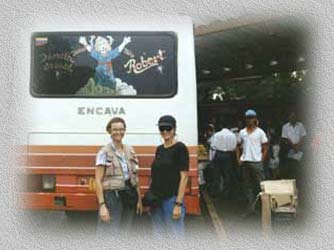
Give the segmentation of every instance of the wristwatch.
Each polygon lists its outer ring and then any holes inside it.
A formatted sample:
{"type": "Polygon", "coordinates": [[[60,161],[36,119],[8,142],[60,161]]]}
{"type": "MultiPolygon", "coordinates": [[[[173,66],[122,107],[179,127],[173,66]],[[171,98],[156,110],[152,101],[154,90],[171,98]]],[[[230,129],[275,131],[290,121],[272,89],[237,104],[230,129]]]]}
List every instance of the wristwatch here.
{"type": "Polygon", "coordinates": [[[181,207],[182,206],[182,202],[177,202],[176,200],[175,205],[181,207]]]}
{"type": "Polygon", "coordinates": [[[101,202],[100,204],[99,202],[99,207],[100,207],[105,204],[105,202],[101,202]]]}

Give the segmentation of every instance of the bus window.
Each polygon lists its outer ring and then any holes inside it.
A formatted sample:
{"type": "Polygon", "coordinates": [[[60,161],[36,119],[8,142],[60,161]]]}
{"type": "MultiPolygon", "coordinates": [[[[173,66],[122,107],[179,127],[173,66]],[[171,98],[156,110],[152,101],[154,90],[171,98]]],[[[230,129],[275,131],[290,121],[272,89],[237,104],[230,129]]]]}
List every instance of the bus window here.
{"type": "Polygon", "coordinates": [[[72,98],[81,97],[115,97],[140,98],[173,97],[177,91],[177,36],[171,32],[47,32],[32,34],[32,77],[30,87],[31,94],[35,97],[68,97],[72,98]]]}

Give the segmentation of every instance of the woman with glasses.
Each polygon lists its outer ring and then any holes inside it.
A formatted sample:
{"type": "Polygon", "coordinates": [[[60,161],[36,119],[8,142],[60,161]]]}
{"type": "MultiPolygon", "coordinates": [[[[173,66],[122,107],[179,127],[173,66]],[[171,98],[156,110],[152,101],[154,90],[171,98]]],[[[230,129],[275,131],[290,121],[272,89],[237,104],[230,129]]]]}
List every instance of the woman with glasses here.
{"type": "Polygon", "coordinates": [[[151,177],[152,179],[150,189],[152,193],[160,197],[158,206],[152,209],[152,220],[154,233],[164,237],[169,234],[176,236],[183,236],[184,232],[184,219],[185,215],[184,196],[188,178],[187,173],[189,169],[189,153],[186,145],[175,138],[176,134],[176,122],[175,118],[169,115],[160,117],[158,123],[160,134],[163,139],[164,143],[157,148],[154,160],[151,167],[151,177]]]}
{"type": "Polygon", "coordinates": [[[106,129],[111,137],[110,143],[103,147],[98,153],[96,159],[96,171],[95,175],[96,183],[96,192],[99,204],[99,211],[98,230],[103,229],[101,231],[106,233],[115,232],[120,232],[120,229],[130,229],[135,209],[140,215],[142,212],[142,205],[137,175],[138,161],[134,151],[132,147],[125,145],[122,141],[124,137],[126,129],[125,121],[121,118],[115,117],[108,122],[106,129]]]}

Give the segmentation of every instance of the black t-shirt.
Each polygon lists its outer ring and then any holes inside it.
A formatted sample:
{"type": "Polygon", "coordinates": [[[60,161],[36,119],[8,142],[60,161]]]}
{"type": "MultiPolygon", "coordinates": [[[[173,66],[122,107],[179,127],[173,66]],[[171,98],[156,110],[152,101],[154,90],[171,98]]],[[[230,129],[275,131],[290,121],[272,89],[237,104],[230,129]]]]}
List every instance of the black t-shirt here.
{"type": "Polygon", "coordinates": [[[159,146],[156,151],[155,158],[151,166],[152,170],[151,175],[152,179],[151,186],[151,190],[155,193],[162,196],[164,198],[168,198],[177,195],[179,186],[180,178],[180,171],[189,171],[189,153],[187,147],[182,142],[178,142],[171,147],[165,148],[163,144],[159,146]]]}

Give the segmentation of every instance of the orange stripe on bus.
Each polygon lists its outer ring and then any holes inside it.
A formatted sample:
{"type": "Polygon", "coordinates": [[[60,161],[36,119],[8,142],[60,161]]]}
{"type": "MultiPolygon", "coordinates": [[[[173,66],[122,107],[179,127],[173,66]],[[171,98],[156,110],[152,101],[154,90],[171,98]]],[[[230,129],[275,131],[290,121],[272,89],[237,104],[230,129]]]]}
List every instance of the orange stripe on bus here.
{"type": "MultiPolygon", "coordinates": [[[[65,166],[86,167],[95,167],[95,156],[89,155],[60,155],[28,155],[26,166],[65,166]]],[[[150,167],[153,161],[154,156],[138,156],[139,163],[139,167],[143,167],[145,168],[150,167]]],[[[190,156],[189,169],[193,169],[197,168],[197,156],[190,156]]]]}

